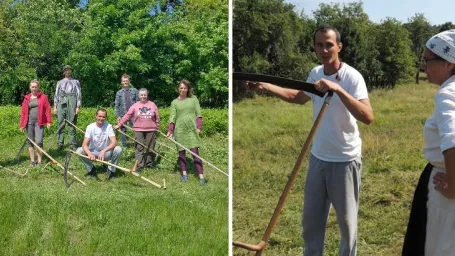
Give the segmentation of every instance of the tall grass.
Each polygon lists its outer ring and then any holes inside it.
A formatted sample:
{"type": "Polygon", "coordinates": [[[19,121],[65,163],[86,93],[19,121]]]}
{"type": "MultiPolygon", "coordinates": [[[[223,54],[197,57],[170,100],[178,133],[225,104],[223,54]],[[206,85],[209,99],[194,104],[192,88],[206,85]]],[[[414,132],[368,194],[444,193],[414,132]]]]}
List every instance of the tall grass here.
{"type": "MultiPolygon", "coordinates": [[[[14,126],[15,131],[7,131],[14,135],[0,137],[0,164],[22,173],[29,169],[28,175],[22,178],[9,173],[0,168],[0,255],[228,255],[228,181],[227,177],[208,166],[204,166],[207,185],[201,186],[192,164],[192,158],[188,155],[189,179],[185,184],[180,181],[180,171],[176,164],[177,152],[163,147],[156,149],[171,161],[160,160],[156,169],[145,169],[142,175],[160,184],[166,179],[167,190],[160,190],[136,177],[117,170],[118,176],[115,180],[107,180],[106,168],[102,165],[95,164],[101,171],[96,180],[84,177],[85,169],[78,158],[73,156],[70,163],[71,171],[85,182],[87,187],[70,178],[71,187],[66,189],[63,181],[62,170],[53,165],[30,168],[28,154],[25,149],[17,166],[14,159],[26,135],[18,133],[18,107],[0,107],[0,114],[3,122],[0,126],[14,126]],[[16,114],[11,114],[12,108],[16,114]]],[[[228,162],[228,140],[225,132],[217,132],[203,137],[200,150],[201,156],[223,170],[227,170],[228,162]]],[[[47,130],[43,146],[59,163],[63,164],[66,152],[57,152],[55,143],[50,145],[52,132],[47,130]]],[[[134,163],[134,151],[132,143],[123,152],[119,165],[130,169],[134,163]]],[[[85,109],[79,122],[82,129],[94,118],[94,109],[85,109]]],[[[222,110],[212,110],[203,118],[210,121],[210,113],[220,116],[226,115],[227,109],[222,110]]],[[[82,134],[78,133],[78,141],[82,142],[82,134]]],[[[160,137],[158,141],[172,145],[160,137]]]]}
{"type": "MultiPolygon", "coordinates": [[[[360,201],[358,241],[358,255],[400,255],[414,189],[421,171],[425,164],[422,152],[423,142],[422,134],[424,122],[433,109],[433,96],[437,87],[422,81],[421,85],[407,84],[401,85],[392,90],[377,90],[370,94],[370,99],[375,115],[374,123],[369,126],[359,124],[363,146],[363,167],[360,201]]],[[[233,239],[257,244],[260,241],[282,191],[312,124],[311,103],[307,106],[289,104],[272,97],[258,97],[233,104],[233,239]]],[[[269,255],[302,255],[304,244],[301,235],[302,198],[307,166],[306,162],[289,196],[285,207],[273,232],[265,252],[269,255]]],[[[332,208],[328,222],[325,243],[325,255],[338,255],[339,239],[339,228],[332,208]]],[[[234,255],[249,255],[245,250],[236,248],[234,255]]]]}

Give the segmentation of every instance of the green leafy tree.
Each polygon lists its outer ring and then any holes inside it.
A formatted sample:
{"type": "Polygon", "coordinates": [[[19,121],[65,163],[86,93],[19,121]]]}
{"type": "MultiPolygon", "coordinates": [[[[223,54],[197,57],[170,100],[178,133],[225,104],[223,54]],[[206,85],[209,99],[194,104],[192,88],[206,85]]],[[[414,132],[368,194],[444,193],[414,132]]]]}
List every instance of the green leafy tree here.
{"type": "MultiPolygon", "coordinates": [[[[233,32],[233,65],[235,71],[262,73],[304,80],[315,63],[316,60],[314,55],[308,47],[312,45],[311,32],[315,25],[313,21],[304,16],[298,16],[294,11],[294,6],[283,1],[279,0],[261,1],[257,0],[253,1],[237,0],[234,3],[233,32]]],[[[246,94],[243,84],[235,82],[233,86],[235,99],[242,98],[246,94]]]]}
{"type": "Polygon", "coordinates": [[[89,105],[112,105],[115,91],[119,89],[119,81],[122,73],[130,74],[135,87],[146,87],[150,92],[151,97],[159,106],[168,105],[176,96],[176,88],[180,79],[188,79],[193,83],[195,91],[203,106],[221,107],[228,105],[228,20],[227,1],[207,1],[199,2],[197,7],[193,6],[191,1],[176,6],[172,14],[166,13],[150,13],[157,5],[148,1],[121,1],[91,0],[87,6],[87,17],[82,38],[70,53],[67,62],[73,63],[84,86],[84,95],[106,95],[102,98],[91,97],[87,100],[89,105]]]}
{"type": "Polygon", "coordinates": [[[412,49],[413,44],[410,38],[409,33],[400,22],[392,18],[388,18],[373,31],[378,48],[379,54],[377,58],[381,64],[382,76],[378,78],[376,85],[380,87],[394,87],[398,81],[407,81],[413,76],[414,72],[415,58],[412,49]]]}
{"type": "Polygon", "coordinates": [[[1,90],[2,98],[2,104],[9,103],[20,103],[24,94],[28,91],[28,82],[32,79],[39,79],[41,82],[41,90],[52,97],[55,82],[61,75],[61,69],[64,64],[63,60],[67,55],[72,46],[78,39],[78,32],[82,26],[81,11],[77,8],[71,8],[69,4],[63,0],[51,0],[17,1],[10,0],[2,2],[3,23],[7,30],[5,33],[9,34],[10,42],[4,45],[11,56],[4,74],[1,75],[3,85],[1,90]]]}
{"type": "Polygon", "coordinates": [[[415,73],[415,82],[419,84],[420,65],[422,60],[425,47],[425,42],[436,32],[431,25],[425,17],[424,14],[418,13],[409,19],[408,18],[408,23],[405,23],[404,26],[410,34],[410,38],[413,44],[412,47],[415,57],[414,71],[415,73]]]}

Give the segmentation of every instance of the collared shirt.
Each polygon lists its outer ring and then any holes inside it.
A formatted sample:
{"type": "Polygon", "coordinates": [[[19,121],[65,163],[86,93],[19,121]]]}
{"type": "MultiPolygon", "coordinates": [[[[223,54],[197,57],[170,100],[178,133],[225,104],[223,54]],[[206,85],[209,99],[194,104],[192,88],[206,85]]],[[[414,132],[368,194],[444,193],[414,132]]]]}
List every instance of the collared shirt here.
{"type": "Polygon", "coordinates": [[[54,97],[54,106],[57,106],[63,96],[66,94],[74,93],[76,96],[77,101],[76,105],[77,107],[81,107],[81,92],[80,85],[79,81],[73,78],[69,78],[69,79],[64,78],[57,83],[56,89],[54,97]]]}

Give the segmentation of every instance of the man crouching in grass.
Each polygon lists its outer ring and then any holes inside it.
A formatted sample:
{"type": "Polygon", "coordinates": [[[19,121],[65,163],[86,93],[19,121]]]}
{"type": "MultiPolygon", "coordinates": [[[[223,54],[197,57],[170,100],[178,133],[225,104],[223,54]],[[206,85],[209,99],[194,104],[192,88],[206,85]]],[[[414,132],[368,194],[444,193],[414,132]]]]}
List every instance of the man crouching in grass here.
{"type": "MultiPolygon", "coordinates": [[[[117,142],[112,125],[104,121],[107,119],[107,111],[101,108],[96,111],[96,122],[92,123],[87,126],[84,139],[81,147],[78,148],[76,152],[83,155],[87,155],[90,159],[80,157],[87,170],[87,176],[96,176],[97,171],[95,167],[93,166],[92,161],[96,159],[104,161],[111,160],[111,164],[117,165],[118,162],[122,153],[122,147],[116,146],[117,142]]],[[[108,170],[108,178],[111,179],[115,177],[115,167],[109,165],[108,170]]]]}

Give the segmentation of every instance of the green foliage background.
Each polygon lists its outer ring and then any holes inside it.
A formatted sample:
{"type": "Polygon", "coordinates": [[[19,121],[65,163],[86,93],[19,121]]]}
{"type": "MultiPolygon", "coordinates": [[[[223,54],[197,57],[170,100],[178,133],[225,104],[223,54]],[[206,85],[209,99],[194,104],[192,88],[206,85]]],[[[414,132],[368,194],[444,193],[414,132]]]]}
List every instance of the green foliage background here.
{"type": "MultiPolygon", "coordinates": [[[[425,42],[430,36],[444,30],[455,28],[451,21],[440,25],[431,25],[422,13],[417,13],[404,24],[392,18],[388,18],[377,24],[370,21],[362,6],[362,2],[321,4],[317,10],[313,12],[314,18],[310,18],[302,13],[296,13],[293,5],[281,0],[233,0],[233,71],[261,73],[296,79],[305,80],[311,69],[319,64],[312,48],[313,43],[312,39],[314,31],[319,25],[328,24],[334,26],[340,31],[343,48],[339,56],[342,60],[357,69],[363,76],[369,89],[380,88],[393,88],[398,82],[406,82],[415,77],[415,82],[419,83],[418,75],[425,42]]],[[[234,100],[239,100],[245,97],[251,96],[240,82],[233,82],[234,100]]]]}
{"type": "MultiPolygon", "coordinates": [[[[228,113],[227,109],[202,109],[203,125],[201,136],[209,136],[217,134],[227,137],[228,133],[228,113]]],[[[6,106],[3,106],[0,117],[0,137],[4,138],[20,136],[23,136],[19,129],[20,106],[15,106],[10,105],[6,106]]],[[[89,124],[95,122],[95,116],[96,108],[85,108],[78,114],[77,126],[83,129],[89,124]]],[[[167,132],[168,125],[167,127],[170,112],[169,108],[159,108],[160,120],[160,129],[163,133],[167,132]]],[[[113,108],[107,108],[108,114],[107,121],[112,124],[116,124],[116,120],[113,108]]],[[[56,120],[53,120],[53,125],[49,130],[45,128],[45,133],[50,135],[55,133],[57,126],[56,120]]]]}
{"type": "Polygon", "coordinates": [[[52,99],[56,82],[62,78],[62,66],[69,63],[74,69],[73,76],[80,80],[83,94],[83,106],[113,106],[114,93],[120,88],[120,77],[124,72],[132,76],[132,84],[137,88],[146,87],[150,92],[151,98],[160,106],[168,106],[177,93],[176,88],[180,79],[187,79],[193,83],[195,92],[203,107],[225,107],[228,103],[228,0],[176,1],[172,12],[153,12],[159,1],[149,0],[91,0],[84,6],[74,4],[75,1],[55,0],[16,1],[6,0],[0,2],[0,105],[21,103],[23,95],[28,91],[29,80],[38,79],[41,83],[41,90],[52,99]]]}

